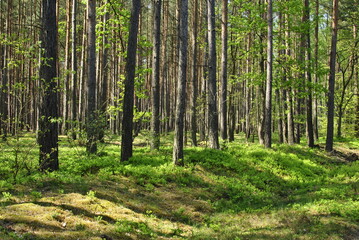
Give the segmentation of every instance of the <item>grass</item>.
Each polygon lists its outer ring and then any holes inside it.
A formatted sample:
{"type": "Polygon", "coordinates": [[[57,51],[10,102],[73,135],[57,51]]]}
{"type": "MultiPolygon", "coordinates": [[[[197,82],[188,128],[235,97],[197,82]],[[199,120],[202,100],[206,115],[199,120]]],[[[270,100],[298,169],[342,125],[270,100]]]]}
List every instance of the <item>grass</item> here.
{"type": "MultiPolygon", "coordinates": [[[[171,144],[166,142],[159,151],[150,151],[144,134],[137,139],[133,158],[126,163],[119,163],[119,147],[116,140],[112,140],[100,145],[100,154],[88,156],[80,145],[63,137],[60,144],[60,171],[41,175],[36,169],[38,152],[33,134],[25,134],[18,139],[10,139],[7,143],[1,142],[0,171],[0,239],[170,239],[357,239],[359,235],[359,162],[345,159],[344,155],[329,154],[320,149],[309,149],[302,145],[274,145],[270,151],[257,144],[248,144],[241,140],[226,145],[226,149],[222,151],[209,149],[204,147],[186,147],[185,152],[185,167],[174,167],[171,161],[172,151],[171,144]]],[[[351,151],[358,151],[358,139],[343,139],[336,144],[336,148],[351,151]]]]}

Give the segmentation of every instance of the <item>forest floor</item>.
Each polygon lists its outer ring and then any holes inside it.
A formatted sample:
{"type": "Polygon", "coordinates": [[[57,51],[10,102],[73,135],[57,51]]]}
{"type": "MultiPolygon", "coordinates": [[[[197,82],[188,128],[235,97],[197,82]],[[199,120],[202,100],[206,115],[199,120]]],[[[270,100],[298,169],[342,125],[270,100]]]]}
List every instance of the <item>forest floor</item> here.
{"type": "Polygon", "coordinates": [[[0,142],[0,240],[15,239],[57,239],[61,240],[82,239],[90,240],[103,239],[296,239],[359,239],[359,139],[340,139],[335,144],[335,151],[327,153],[322,149],[323,143],[319,142],[320,148],[310,149],[303,145],[293,146],[274,144],[272,149],[265,149],[260,145],[239,140],[233,143],[222,144],[223,150],[214,150],[204,147],[185,147],[185,167],[174,167],[171,162],[172,150],[169,136],[163,137],[164,146],[158,151],[150,151],[145,133],[136,139],[133,159],[126,163],[119,163],[118,139],[108,139],[107,143],[99,145],[99,154],[88,156],[79,141],[72,141],[65,136],[61,137],[60,152],[60,171],[44,174],[37,172],[38,152],[34,135],[24,134],[19,138],[11,138],[6,142],[0,142]]]}

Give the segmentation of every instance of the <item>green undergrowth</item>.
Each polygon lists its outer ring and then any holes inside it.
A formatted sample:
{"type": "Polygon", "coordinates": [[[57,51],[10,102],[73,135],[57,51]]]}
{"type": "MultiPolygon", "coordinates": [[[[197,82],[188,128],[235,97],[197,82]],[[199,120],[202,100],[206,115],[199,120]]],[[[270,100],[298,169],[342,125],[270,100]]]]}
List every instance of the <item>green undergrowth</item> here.
{"type": "MultiPolygon", "coordinates": [[[[60,144],[60,171],[44,174],[37,171],[37,151],[34,137],[26,134],[22,138],[10,140],[6,143],[1,143],[0,172],[0,239],[100,239],[108,236],[114,239],[314,239],[357,239],[359,231],[359,162],[341,159],[318,148],[310,149],[302,145],[274,145],[272,149],[265,149],[257,144],[249,144],[239,141],[227,144],[225,150],[215,150],[202,147],[185,147],[185,167],[172,166],[172,148],[166,144],[157,151],[151,151],[146,144],[138,144],[131,159],[124,164],[119,161],[119,144],[109,142],[99,145],[100,152],[96,155],[87,155],[84,148],[64,137],[60,144]]],[[[357,149],[358,140],[351,140],[339,142],[340,148],[357,149]]]]}

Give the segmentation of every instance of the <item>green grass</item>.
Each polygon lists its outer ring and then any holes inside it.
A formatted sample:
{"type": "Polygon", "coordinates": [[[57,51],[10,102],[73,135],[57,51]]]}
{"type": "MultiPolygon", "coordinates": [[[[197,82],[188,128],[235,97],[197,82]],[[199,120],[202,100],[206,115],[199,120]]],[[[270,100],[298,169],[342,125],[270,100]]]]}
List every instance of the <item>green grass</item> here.
{"type": "MultiPolygon", "coordinates": [[[[158,151],[150,151],[144,133],[137,140],[133,158],[125,163],[119,163],[120,147],[114,139],[99,146],[99,154],[89,156],[79,144],[62,137],[60,144],[60,171],[44,174],[37,172],[38,152],[33,134],[25,134],[17,140],[13,139],[0,143],[1,154],[0,159],[0,239],[100,239],[106,235],[116,239],[356,239],[359,235],[359,161],[346,161],[344,157],[327,153],[320,149],[310,149],[302,145],[275,145],[268,150],[257,144],[248,144],[241,140],[227,144],[225,151],[214,150],[203,147],[185,147],[185,167],[176,167],[172,165],[172,150],[169,135],[165,138],[163,147],[158,151]]],[[[358,139],[343,139],[334,146],[349,151],[359,151],[358,139]]]]}

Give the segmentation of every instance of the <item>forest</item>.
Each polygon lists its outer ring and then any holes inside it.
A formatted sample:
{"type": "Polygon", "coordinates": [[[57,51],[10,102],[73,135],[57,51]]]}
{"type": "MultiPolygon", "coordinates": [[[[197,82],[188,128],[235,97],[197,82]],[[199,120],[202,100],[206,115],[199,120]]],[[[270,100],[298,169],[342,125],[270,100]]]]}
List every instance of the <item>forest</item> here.
{"type": "Polygon", "coordinates": [[[0,239],[291,239],[359,239],[359,0],[349,0],[83,0],[0,0],[0,239]]]}

